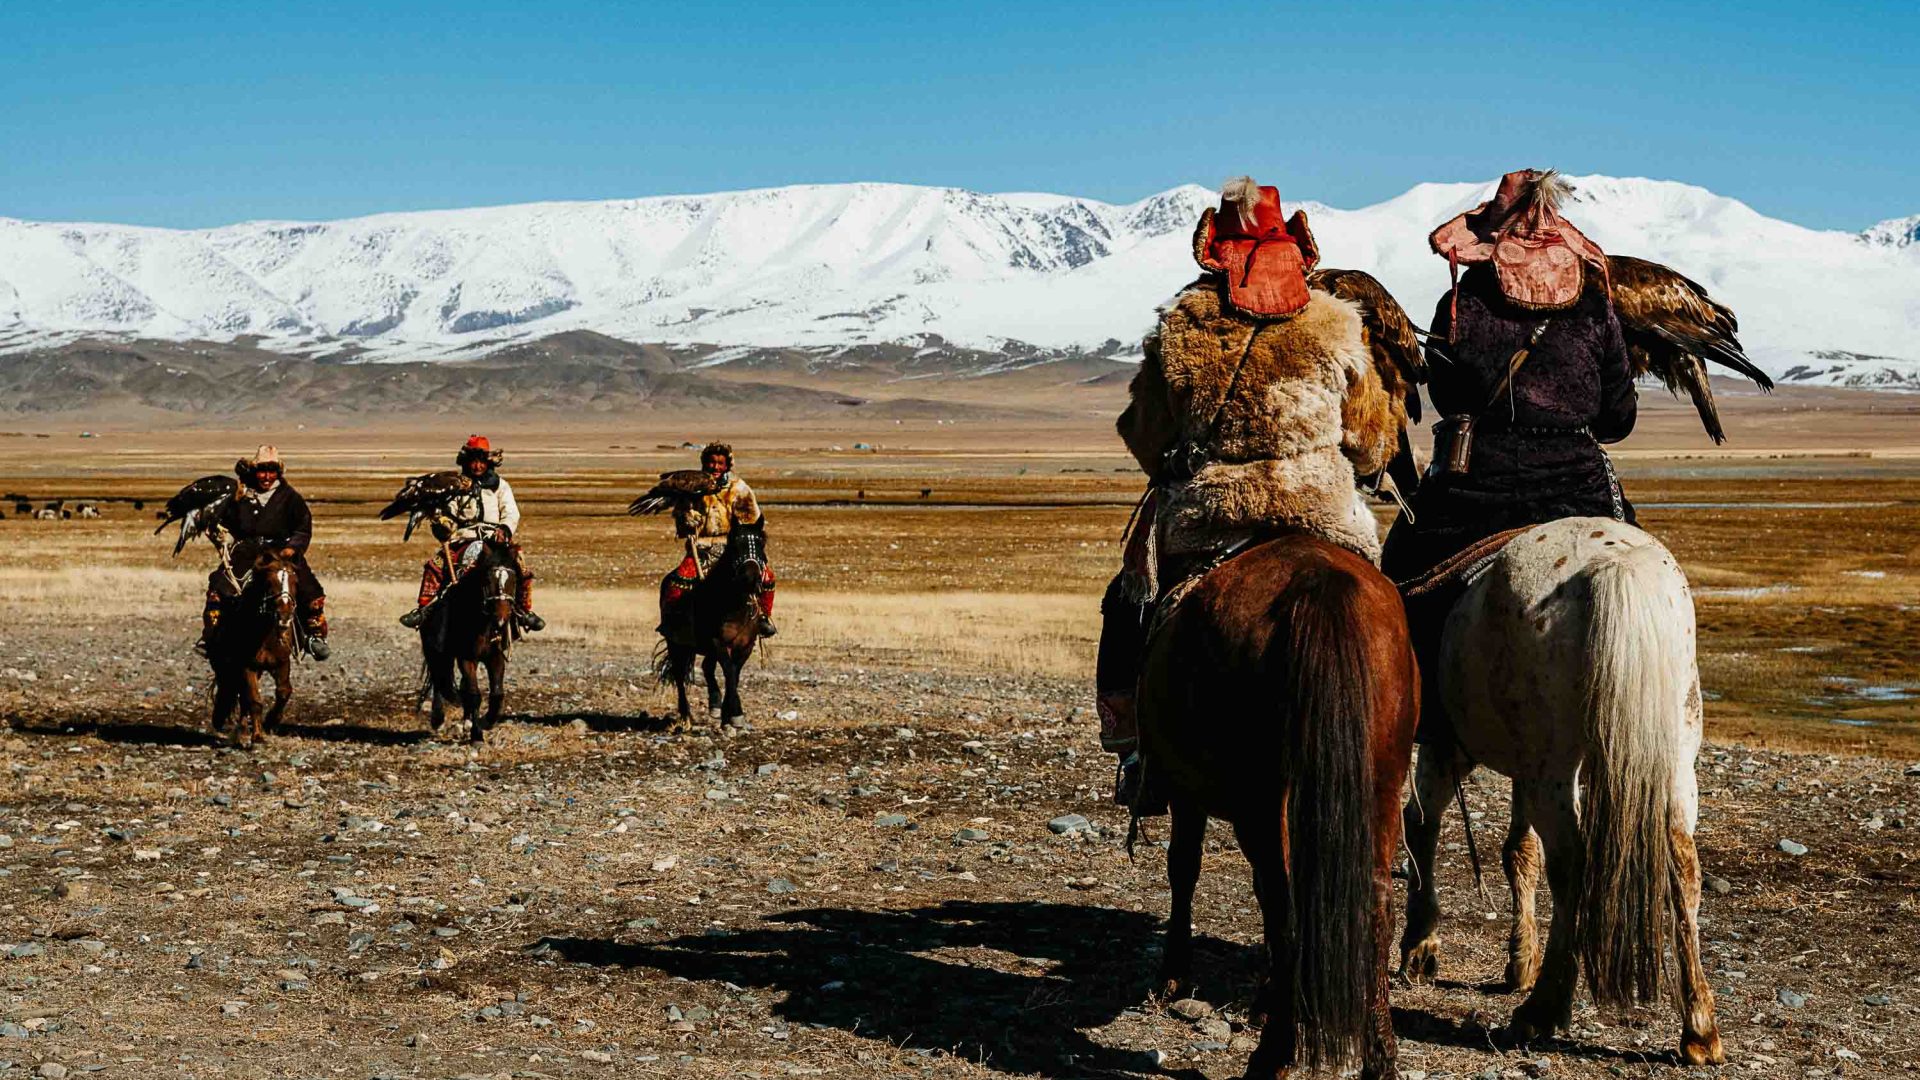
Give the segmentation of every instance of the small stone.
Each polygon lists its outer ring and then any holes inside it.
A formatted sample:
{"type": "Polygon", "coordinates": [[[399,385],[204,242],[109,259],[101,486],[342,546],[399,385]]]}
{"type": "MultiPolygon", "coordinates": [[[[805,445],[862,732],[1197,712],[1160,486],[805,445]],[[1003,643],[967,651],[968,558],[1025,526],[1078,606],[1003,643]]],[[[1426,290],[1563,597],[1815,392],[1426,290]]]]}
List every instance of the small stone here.
{"type": "Polygon", "coordinates": [[[29,1030],[21,1024],[10,1021],[0,1022],[0,1038],[15,1038],[24,1039],[30,1036],[29,1030]]]}
{"type": "Polygon", "coordinates": [[[576,737],[586,737],[590,732],[590,726],[584,718],[576,718],[567,725],[567,732],[576,737]]]}
{"type": "Polygon", "coordinates": [[[593,1050],[581,1051],[580,1057],[584,1060],[591,1062],[602,1064],[610,1064],[613,1060],[610,1054],[601,1051],[593,1050]]]}
{"type": "Polygon", "coordinates": [[[1893,1000],[1887,993],[1877,992],[1862,998],[1863,1004],[1875,1007],[1887,1007],[1893,1005],[1893,1000]]]}
{"type": "Polygon", "coordinates": [[[1808,1000],[1808,996],[1787,988],[1782,988],[1777,991],[1776,999],[1782,1006],[1792,1009],[1802,1008],[1808,1000]]]}
{"type": "Polygon", "coordinates": [[[359,932],[350,936],[347,943],[347,951],[351,954],[359,954],[372,945],[375,939],[374,934],[367,932],[359,932]]]}
{"type": "Polygon", "coordinates": [[[1155,1048],[1147,1051],[1146,1055],[1151,1064],[1157,1068],[1163,1066],[1169,1058],[1165,1051],[1155,1048]]]}
{"type": "Polygon", "coordinates": [[[967,827],[959,830],[954,837],[957,841],[969,843],[983,842],[989,839],[989,833],[985,830],[979,828],[967,827]]]}
{"type": "Polygon", "coordinates": [[[1542,1057],[1534,1060],[1522,1061],[1519,1065],[1519,1071],[1528,1077],[1545,1077],[1552,1074],[1552,1064],[1550,1059],[1542,1057]]]}
{"type": "Polygon", "coordinates": [[[1048,823],[1048,827],[1054,834],[1065,835],[1089,831],[1092,827],[1091,822],[1085,816],[1075,813],[1070,813],[1053,819],[1048,823]]]}
{"type": "Polygon", "coordinates": [[[1174,1015],[1191,1022],[1197,1022],[1213,1016],[1215,1010],[1212,1005],[1202,1000],[1191,998],[1184,998],[1174,1002],[1168,1006],[1168,1011],[1174,1015]]]}
{"type": "Polygon", "coordinates": [[[780,770],[781,766],[776,763],[765,763],[760,765],[756,769],[756,775],[763,776],[769,776],[774,774],[780,770]]]}
{"type": "Polygon", "coordinates": [[[684,1019],[692,1023],[706,1022],[712,1018],[712,1011],[704,1006],[696,1005],[684,1011],[684,1019]]]}
{"type": "Polygon", "coordinates": [[[38,942],[24,942],[13,946],[8,951],[8,955],[12,958],[19,959],[43,956],[46,951],[44,945],[38,942]]]}
{"type": "Polygon", "coordinates": [[[873,825],[878,828],[904,828],[909,822],[907,816],[899,813],[886,813],[876,816],[873,825]]]}
{"type": "Polygon", "coordinates": [[[776,878],[769,881],[766,888],[769,893],[777,895],[790,894],[798,891],[798,887],[786,878],[776,878]]]}
{"type": "Polygon", "coordinates": [[[1232,1032],[1231,1024],[1224,1020],[1217,1018],[1209,1018],[1200,1021],[1194,1025],[1196,1033],[1208,1041],[1219,1043],[1223,1045],[1231,1038],[1232,1032]]]}
{"type": "Polygon", "coordinates": [[[1703,883],[1707,891],[1716,895],[1728,895],[1733,889],[1733,884],[1724,878],[1709,874],[1705,876],[1703,883]]]}
{"type": "Polygon", "coordinates": [[[246,1007],[246,1001],[225,1001],[220,1007],[222,1015],[229,1017],[235,1017],[240,1016],[246,1007]]]}
{"type": "Polygon", "coordinates": [[[1809,849],[1805,845],[1793,840],[1784,838],[1778,841],[1777,848],[1782,852],[1794,856],[1801,856],[1807,854],[1809,849]]]}
{"type": "Polygon", "coordinates": [[[1920,777],[1920,763],[1914,763],[1906,768],[1903,775],[1909,777],[1920,777]]]}
{"type": "Polygon", "coordinates": [[[159,861],[162,857],[162,852],[155,849],[135,849],[133,853],[134,862],[148,862],[159,861]]]}
{"type": "Polygon", "coordinates": [[[46,1080],[64,1080],[69,1074],[69,1070],[66,1065],[56,1062],[43,1062],[37,1067],[36,1074],[46,1080]]]}
{"type": "Polygon", "coordinates": [[[985,756],[987,753],[987,748],[985,743],[978,740],[972,740],[962,743],[961,749],[966,753],[975,756],[985,756]]]}
{"type": "Polygon", "coordinates": [[[425,1032],[416,1032],[408,1035],[402,1040],[404,1045],[411,1048],[422,1049],[432,1046],[430,1038],[425,1032]]]}
{"type": "Polygon", "coordinates": [[[317,914],[313,920],[314,926],[343,925],[347,922],[344,913],[336,911],[328,911],[317,914]]]}

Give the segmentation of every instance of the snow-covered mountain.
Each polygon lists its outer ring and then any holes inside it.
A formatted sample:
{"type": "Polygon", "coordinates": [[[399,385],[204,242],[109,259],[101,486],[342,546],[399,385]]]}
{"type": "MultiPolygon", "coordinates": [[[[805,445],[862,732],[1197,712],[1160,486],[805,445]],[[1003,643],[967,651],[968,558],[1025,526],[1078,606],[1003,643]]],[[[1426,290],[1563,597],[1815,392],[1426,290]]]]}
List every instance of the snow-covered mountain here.
{"type": "MultiPolygon", "coordinates": [[[[470,356],[512,343],[583,328],[637,342],[819,346],[940,340],[981,349],[1020,343],[1054,350],[1138,342],[1158,305],[1191,276],[1190,227],[1213,193],[1190,184],[1126,206],[1045,193],[989,195],[948,188],[849,183],[643,199],[387,214],[327,223],[254,222],[200,231],[0,219],[0,352],[57,343],[83,335],[180,340],[258,336],[280,351],[335,354],[349,344],[370,360],[470,356]]],[[[1920,386],[1920,217],[1889,221],[1859,234],[1813,230],[1765,217],[1741,203],[1680,182],[1580,177],[1568,215],[1606,249],[1660,260],[1696,278],[1741,315],[1745,343],[1764,367],[1810,381],[1920,386]]],[[[1492,183],[1424,184],[1378,205],[1348,211],[1306,202],[1326,263],[1372,270],[1423,324],[1446,285],[1446,266],[1426,250],[1431,227],[1488,196],[1492,183]]]]}

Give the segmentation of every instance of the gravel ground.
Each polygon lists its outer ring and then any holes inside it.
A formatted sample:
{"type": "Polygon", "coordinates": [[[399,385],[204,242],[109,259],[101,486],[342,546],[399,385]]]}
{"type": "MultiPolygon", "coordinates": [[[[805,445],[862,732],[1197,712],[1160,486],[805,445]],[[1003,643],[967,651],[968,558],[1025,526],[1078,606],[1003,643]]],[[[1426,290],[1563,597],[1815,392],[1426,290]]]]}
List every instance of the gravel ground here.
{"type": "MultiPolygon", "coordinates": [[[[1130,861],[1080,682],[858,665],[815,667],[757,658],[746,689],[754,730],[734,737],[664,734],[665,697],[639,678],[639,656],[536,640],[516,653],[508,722],[481,748],[429,740],[409,701],[415,662],[401,634],[341,642],[340,664],[302,665],[289,728],[252,753],[225,749],[202,731],[199,662],[182,651],[179,620],[94,625],[85,616],[0,635],[0,746],[0,1075],[176,1077],[389,1076],[1234,1076],[1245,1058],[1258,922],[1245,870],[1226,829],[1213,830],[1198,899],[1198,1002],[1148,1001],[1166,895],[1160,821],[1130,861]]],[[[1701,757],[1705,948],[1735,1076],[1897,1075],[1920,1062],[1919,769],[1870,758],[1794,755],[1714,744],[1701,757]]],[[[1504,966],[1504,884],[1474,895],[1457,816],[1445,835],[1441,873],[1449,915],[1440,984],[1395,990],[1404,1078],[1670,1075],[1678,1018],[1669,1009],[1610,1018],[1582,1008],[1570,1039],[1499,1051],[1490,1037],[1517,1001],[1492,987],[1504,966]]],[[[1468,795],[1482,852],[1496,866],[1506,784],[1483,771],[1468,795]]]]}

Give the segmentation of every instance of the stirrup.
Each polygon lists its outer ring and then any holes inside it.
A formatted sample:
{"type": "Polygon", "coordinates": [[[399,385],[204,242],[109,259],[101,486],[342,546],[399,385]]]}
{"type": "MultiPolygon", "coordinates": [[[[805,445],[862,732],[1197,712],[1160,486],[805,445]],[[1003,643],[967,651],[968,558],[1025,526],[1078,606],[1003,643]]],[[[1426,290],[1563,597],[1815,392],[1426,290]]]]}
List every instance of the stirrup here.
{"type": "Polygon", "coordinates": [[[404,626],[410,629],[418,629],[424,622],[432,607],[432,603],[420,605],[399,617],[399,622],[404,626]]]}
{"type": "Polygon", "coordinates": [[[778,632],[770,616],[763,615],[760,617],[758,633],[760,637],[769,637],[776,636],[778,632]]]}
{"type": "Polygon", "coordinates": [[[538,632],[545,629],[546,623],[542,617],[530,610],[517,610],[515,616],[526,631],[533,632],[538,632]]]}
{"type": "Polygon", "coordinates": [[[331,654],[330,646],[324,636],[308,635],[305,639],[306,651],[314,661],[327,661],[331,654]]]}

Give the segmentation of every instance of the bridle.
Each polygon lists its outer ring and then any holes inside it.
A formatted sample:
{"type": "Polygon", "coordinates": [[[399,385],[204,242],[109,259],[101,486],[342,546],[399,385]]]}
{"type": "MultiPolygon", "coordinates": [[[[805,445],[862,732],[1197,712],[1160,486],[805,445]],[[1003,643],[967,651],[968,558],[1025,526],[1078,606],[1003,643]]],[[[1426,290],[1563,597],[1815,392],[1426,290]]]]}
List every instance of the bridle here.
{"type": "MultiPolygon", "coordinates": [[[[283,563],[274,565],[268,573],[268,587],[264,589],[258,607],[259,616],[273,619],[277,631],[284,633],[291,630],[296,608],[294,593],[292,569],[283,563]]],[[[243,581],[253,577],[250,571],[243,581]]]]}

